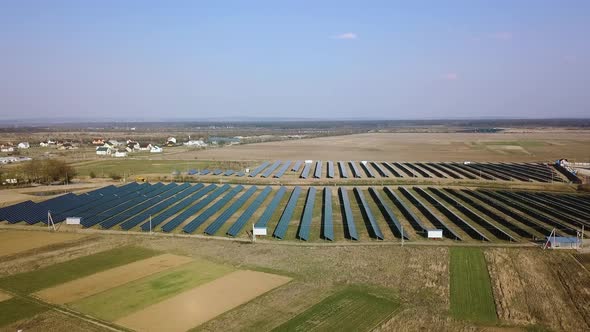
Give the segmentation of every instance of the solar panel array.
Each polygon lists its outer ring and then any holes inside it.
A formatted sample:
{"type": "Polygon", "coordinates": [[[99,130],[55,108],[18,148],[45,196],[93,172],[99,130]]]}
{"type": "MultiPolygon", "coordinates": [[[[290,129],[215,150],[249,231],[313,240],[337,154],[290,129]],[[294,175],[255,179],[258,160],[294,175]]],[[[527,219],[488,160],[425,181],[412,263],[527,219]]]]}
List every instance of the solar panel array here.
{"type": "MultiPolygon", "coordinates": [[[[498,181],[514,181],[556,182],[571,181],[567,175],[558,175],[563,173],[553,165],[530,163],[474,163],[468,162],[464,163],[426,162],[387,162],[365,161],[358,163],[354,161],[343,162],[339,160],[338,164],[340,179],[349,178],[349,170],[353,178],[404,178],[429,179],[433,178],[446,179],[457,179],[498,181]]],[[[308,179],[313,170],[313,178],[319,179],[324,177],[331,179],[336,177],[333,161],[307,161],[297,160],[290,171],[297,172],[304,166],[299,176],[304,179],[308,179]]],[[[270,177],[279,178],[283,177],[290,166],[291,161],[282,162],[278,161],[272,162],[266,161],[254,169],[248,176],[266,178],[270,177]]],[[[227,171],[240,177],[240,172],[227,171]]],[[[218,175],[218,169],[212,173],[218,175]]]]}
{"type": "Polygon", "coordinates": [[[426,187],[348,187],[271,187],[259,188],[255,186],[176,183],[163,184],[133,183],[118,187],[109,186],[82,194],[66,194],[37,203],[27,201],[0,208],[0,219],[10,223],[40,224],[47,222],[47,214],[49,210],[57,224],[69,217],[80,217],[83,227],[112,229],[193,233],[197,231],[210,235],[245,236],[244,228],[250,223],[256,223],[256,227],[272,228],[272,233],[277,239],[296,238],[307,241],[321,239],[332,241],[344,238],[354,240],[365,239],[386,240],[403,237],[412,240],[414,235],[425,236],[429,229],[441,228],[445,238],[453,240],[498,241],[523,241],[546,237],[555,227],[559,235],[576,236],[583,226],[590,227],[590,199],[588,195],[479,189],[458,189],[426,187]],[[353,190],[354,198],[349,199],[348,190],[353,190]],[[318,199],[317,192],[321,188],[323,196],[318,199]],[[337,198],[332,197],[334,189],[339,193],[337,198]],[[335,211],[332,204],[337,202],[339,209],[335,211]],[[300,196],[304,189],[306,193],[305,200],[300,196]],[[259,212],[260,218],[254,218],[259,212]]]}

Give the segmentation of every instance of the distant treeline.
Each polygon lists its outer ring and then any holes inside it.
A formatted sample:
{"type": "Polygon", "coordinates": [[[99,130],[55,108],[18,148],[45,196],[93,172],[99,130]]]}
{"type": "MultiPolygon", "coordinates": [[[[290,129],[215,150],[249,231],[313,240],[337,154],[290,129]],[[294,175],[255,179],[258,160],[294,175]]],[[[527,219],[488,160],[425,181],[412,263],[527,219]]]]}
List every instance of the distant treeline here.
{"type": "Polygon", "coordinates": [[[0,123],[0,132],[53,132],[76,131],[80,130],[105,132],[114,131],[177,131],[234,132],[240,130],[255,133],[260,131],[268,133],[275,131],[287,131],[292,133],[304,131],[338,131],[343,130],[351,132],[420,127],[445,127],[454,128],[458,131],[472,128],[525,127],[567,127],[586,128],[590,127],[590,118],[585,119],[496,119],[474,120],[333,120],[292,120],[270,121],[237,121],[233,122],[211,121],[185,121],[155,122],[94,122],[60,123],[39,125],[23,122],[16,124],[0,123]]]}

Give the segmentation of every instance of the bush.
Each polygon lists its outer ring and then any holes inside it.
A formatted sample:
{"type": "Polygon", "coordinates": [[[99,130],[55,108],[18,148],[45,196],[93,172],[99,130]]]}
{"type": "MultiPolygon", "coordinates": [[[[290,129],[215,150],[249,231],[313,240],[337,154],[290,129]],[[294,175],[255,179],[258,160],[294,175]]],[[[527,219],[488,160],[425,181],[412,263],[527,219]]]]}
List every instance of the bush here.
{"type": "Polygon", "coordinates": [[[121,175],[112,173],[111,175],[110,173],[110,178],[114,180],[120,180],[122,178],[121,175]]]}
{"type": "Polygon", "coordinates": [[[91,171],[89,174],[90,178],[94,179],[95,177],[96,179],[96,175],[94,171],[91,171]]]}

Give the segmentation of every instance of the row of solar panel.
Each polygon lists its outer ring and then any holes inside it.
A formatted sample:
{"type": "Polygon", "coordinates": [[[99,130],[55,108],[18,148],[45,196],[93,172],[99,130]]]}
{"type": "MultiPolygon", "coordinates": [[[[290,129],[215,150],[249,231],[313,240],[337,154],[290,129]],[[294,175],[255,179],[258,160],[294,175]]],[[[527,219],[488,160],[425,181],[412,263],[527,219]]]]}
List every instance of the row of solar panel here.
{"type": "MultiPolygon", "coordinates": [[[[394,237],[410,239],[409,230],[404,230],[398,216],[403,216],[417,234],[424,234],[433,227],[443,230],[444,237],[456,240],[462,240],[467,237],[476,240],[489,241],[494,237],[501,240],[517,241],[519,237],[530,238],[541,237],[550,233],[553,228],[557,228],[559,234],[576,235],[581,225],[590,226],[590,199],[586,196],[540,193],[479,190],[463,190],[413,187],[412,189],[400,187],[399,191],[411,205],[407,205],[393,189],[386,187],[382,189],[389,201],[383,199],[379,190],[372,188],[367,189],[373,201],[366,200],[364,190],[355,187],[353,191],[359,211],[370,238],[381,239],[385,238],[372,206],[376,207],[394,237]],[[425,216],[425,221],[418,217],[413,208],[425,216]],[[430,209],[435,208],[445,219],[430,209]],[[392,209],[391,202],[398,210],[392,209]]],[[[81,217],[83,227],[91,227],[97,224],[106,229],[118,226],[125,231],[137,227],[143,231],[156,230],[171,232],[183,224],[182,232],[193,233],[217,213],[219,215],[203,230],[208,235],[218,234],[223,227],[260,190],[254,185],[235,200],[244,188],[240,185],[234,187],[199,184],[195,185],[171,183],[167,185],[159,183],[153,185],[132,183],[121,187],[110,186],[80,195],[68,194],[39,203],[28,201],[0,209],[0,218],[11,223],[23,221],[30,224],[47,221],[47,212],[51,211],[55,222],[63,221],[67,216],[81,217]]],[[[271,200],[272,187],[265,187],[228,228],[225,233],[231,236],[238,236],[248,222],[256,222],[256,227],[268,227],[275,216],[278,220],[272,235],[280,239],[285,238],[293,220],[303,188],[295,186],[285,204],[284,198],[289,189],[279,186],[271,200]],[[271,199],[258,220],[251,220],[256,211],[261,208],[267,199],[271,199]]],[[[308,240],[313,226],[314,215],[321,215],[321,238],[334,241],[334,233],[332,188],[324,188],[321,207],[316,204],[316,187],[310,187],[307,191],[296,235],[299,239],[308,240]]],[[[355,240],[359,237],[347,188],[339,187],[338,192],[338,203],[342,216],[344,237],[355,240]]]]}
{"type": "MultiPolygon", "coordinates": [[[[337,161],[340,178],[348,178],[350,169],[354,178],[366,177],[371,178],[381,177],[386,178],[391,177],[402,178],[406,177],[468,179],[476,179],[513,181],[560,182],[564,181],[552,165],[533,163],[439,163],[425,162],[421,163],[397,162],[386,162],[364,161],[358,163],[354,161],[337,161]]],[[[292,172],[298,172],[303,164],[303,169],[300,174],[300,178],[307,179],[313,169],[313,178],[322,178],[325,167],[327,178],[335,178],[335,164],[331,161],[324,163],[320,161],[296,161],[291,169],[292,172]]],[[[278,169],[274,177],[281,178],[293,162],[289,161],[276,161],[273,163],[265,162],[252,171],[248,176],[255,177],[261,173],[261,177],[268,178],[278,169]]]]}

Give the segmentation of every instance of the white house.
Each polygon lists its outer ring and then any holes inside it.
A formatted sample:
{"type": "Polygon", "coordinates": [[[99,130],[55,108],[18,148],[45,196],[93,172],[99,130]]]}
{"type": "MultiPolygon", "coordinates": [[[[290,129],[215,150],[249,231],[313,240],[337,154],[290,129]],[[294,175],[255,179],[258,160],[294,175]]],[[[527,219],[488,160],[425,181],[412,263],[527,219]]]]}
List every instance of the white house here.
{"type": "Polygon", "coordinates": [[[183,145],[191,147],[205,147],[208,145],[202,140],[190,140],[188,141],[183,143],[183,145]]]}
{"type": "Polygon", "coordinates": [[[109,147],[103,146],[101,147],[97,147],[96,150],[96,154],[99,155],[111,155],[112,153],[112,149],[109,147]]]}
{"type": "Polygon", "coordinates": [[[176,138],[174,137],[170,137],[167,139],[167,143],[171,143],[176,144],[177,142],[176,138]]]}
{"type": "Polygon", "coordinates": [[[42,141],[41,143],[40,141],[40,146],[43,147],[48,147],[49,145],[50,144],[46,141],[42,141]]]}
{"type": "Polygon", "coordinates": [[[150,150],[151,153],[159,153],[163,152],[163,149],[160,147],[156,145],[153,145],[150,150]]]}
{"type": "Polygon", "coordinates": [[[27,142],[22,142],[17,145],[17,147],[20,149],[28,149],[30,148],[30,144],[27,142]]]}
{"type": "Polygon", "coordinates": [[[153,147],[152,144],[140,144],[139,146],[139,150],[142,151],[151,151],[152,147],[153,147]]]}
{"type": "Polygon", "coordinates": [[[127,157],[127,155],[128,155],[126,150],[116,150],[114,154],[113,155],[114,157],[119,158],[127,157]]]}
{"type": "Polygon", "coordinates": [[[117,147],[122,145],[124,143],[119,142],[119,141],[112,139],[114,140],[109,140],[108,143],[110,143],[112,146],[117,147]]]}
{"type": "Polygon", "coordinates": [[[14,147],[10,145],[4,145],[0,146],[0,152],[14,152],[14,147]]]}

